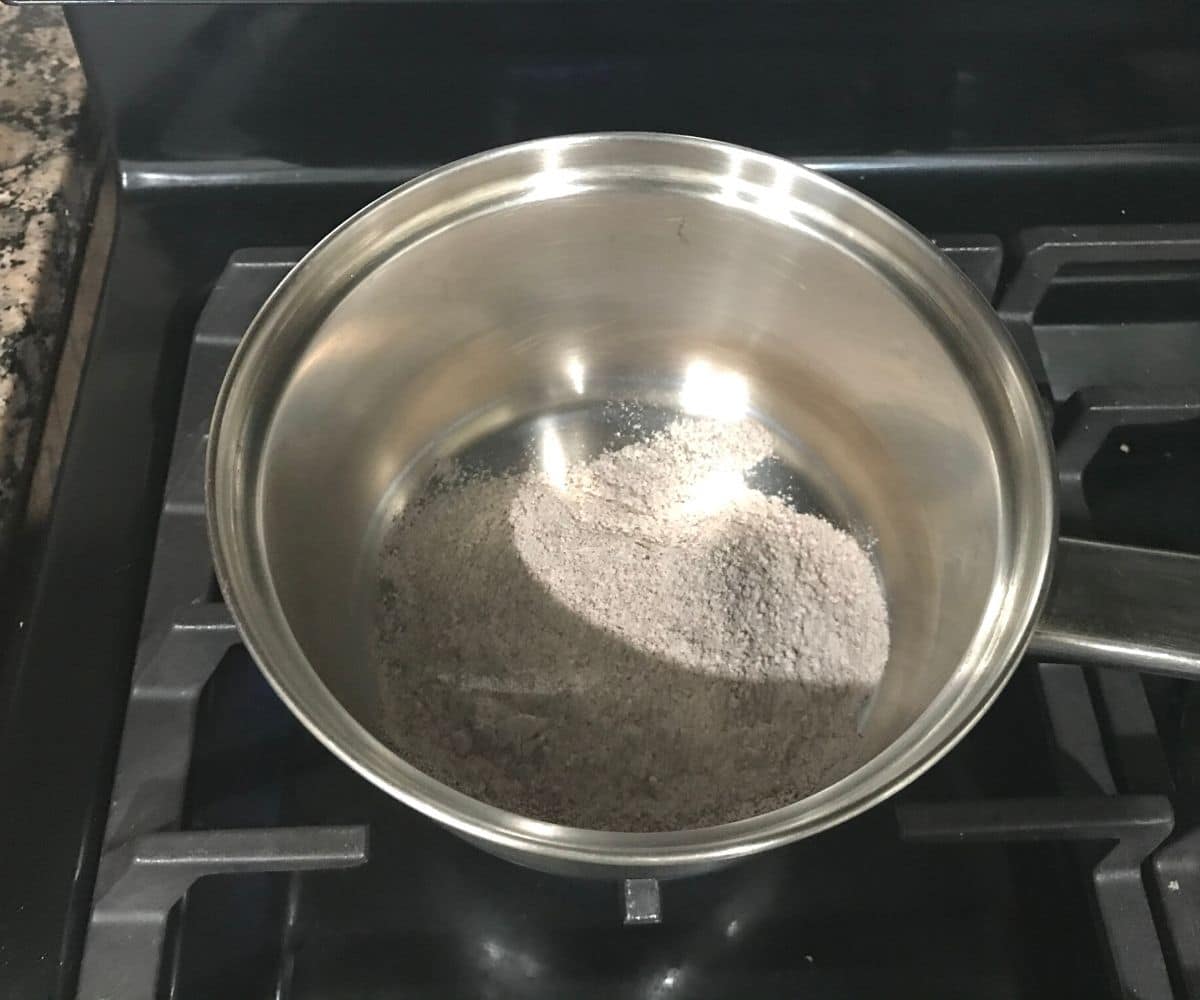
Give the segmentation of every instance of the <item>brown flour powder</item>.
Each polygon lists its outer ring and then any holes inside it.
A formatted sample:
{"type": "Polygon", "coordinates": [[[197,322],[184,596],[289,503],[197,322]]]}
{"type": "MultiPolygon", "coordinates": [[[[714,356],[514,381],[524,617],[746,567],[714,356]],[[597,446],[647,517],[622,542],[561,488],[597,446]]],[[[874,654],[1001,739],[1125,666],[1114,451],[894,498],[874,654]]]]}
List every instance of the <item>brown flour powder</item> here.
{"type": "Polygon", "coordinates": [[[537,819],[599,829],[638,831],[681,829],[729,821],[776,808],[816,790],[861,764],[858,716],[883,675],[889,644],[886,604],[869,557],[849,535],[745,484],[747,473],[771,454],[771,436],[757,424],[683,417],[649,439],[568,467],[550,431],[543,441],[541,470],[510,476],[451,476],[407,507],[386,537],[372,652],[381,675],[385,732],[395,749],[415,766],[471,796],[537,819]]]}

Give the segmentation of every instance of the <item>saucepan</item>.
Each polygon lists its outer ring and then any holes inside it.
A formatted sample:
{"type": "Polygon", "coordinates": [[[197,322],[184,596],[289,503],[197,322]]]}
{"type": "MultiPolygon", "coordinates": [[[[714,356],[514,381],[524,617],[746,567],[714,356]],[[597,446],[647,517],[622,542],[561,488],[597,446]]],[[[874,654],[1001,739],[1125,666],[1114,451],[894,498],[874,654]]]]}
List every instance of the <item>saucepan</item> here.
{"type": "Polygon", "coordinates": [[[1200,676],[1198,559],[1057,538],[1054,455],[1040,399],[996,314],[965,277],[922,236],[864,196],[823,176],[761,153],[712,141],[667,135],[611,134],[547,139],[489,152],[441,168],[378,199],[327,237],[283,281],[248,329],[221,389],[206,460],[208,516],[218,578],[246,645],[279,695],[323,744],[377,786],[489,851],[544,870],[600,876],[673,876],[712,867],[825,830],[887,798],[946,754],[989,708],[1027,649],[1041,656],[1200,676]],[[658,833],[624,833],[559,826],[505,811],[456,791],[405,762],[386,742],[366,642],[372,557],[399,487],[431,456],[451,455],[503,427],[631,394],[668,402],[698,370],[721,375],[712,384],[739,386],[741,405],[793,443],[789,459],[828,515],[869,538],[887,600],[892,636],[890,659],[864,728],[865,763],[827,786],[782,808],[725,825],[658,833]]]}

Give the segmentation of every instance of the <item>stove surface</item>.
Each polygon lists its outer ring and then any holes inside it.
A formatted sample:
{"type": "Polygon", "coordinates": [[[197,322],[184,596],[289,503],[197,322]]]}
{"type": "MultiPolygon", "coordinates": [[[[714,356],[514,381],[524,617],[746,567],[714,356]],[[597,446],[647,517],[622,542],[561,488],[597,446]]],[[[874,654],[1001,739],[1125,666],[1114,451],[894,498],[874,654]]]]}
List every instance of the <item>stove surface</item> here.
{"type": "MultiPolygon", "coordinates": [[[[1197,698],[1185,683],[1029,661],[961,747],[903,794],[840,828],[714,874],[663,884],[661,925],[625,928],[617,885],[544,876],[489,857],[377,791],[322,749],[280,704],[239,646],[212,579],[203,528],[200,466],[208,413],[227,359],[255,309],[298,257],[296,249],[239,251],[238,247],[306,245],[401,175],[187,184],[135,173],[125,177],[122,213],[37,587],[30,596],[0,725],[0,791],[17,821],[1,820],[0,880],[17,906],[0,908],[4,980],[21,996],[726,996],[738,990],[765,996],[1113,996],[1200,996],[1195,775],[1197,698]]],[[[1066,528],[1091,537],[1200,552],[1200,415],[1194,390],[1200,368],[1200,229],[1199,223],[1200,162],[1125,156],[1085,164],[1065,154],[1028,162],[1003,156],[873,160],[822,164],[932,233],[994,232],[996,236],[943,236],[941,244],[994,301],[1042,385],[1055,420],[1066,528]],[[1127,197],[1128,218],[1105,195],[1118,184],[1127,197]]]]}

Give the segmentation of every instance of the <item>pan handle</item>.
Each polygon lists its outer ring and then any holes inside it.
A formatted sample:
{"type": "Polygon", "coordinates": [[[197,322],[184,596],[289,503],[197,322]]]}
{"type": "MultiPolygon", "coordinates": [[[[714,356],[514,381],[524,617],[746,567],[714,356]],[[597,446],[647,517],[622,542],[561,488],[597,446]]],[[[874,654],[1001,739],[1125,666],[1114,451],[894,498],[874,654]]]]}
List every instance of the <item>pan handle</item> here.
{"type": "Polygon", "coordinates": [[[1051,591],[1027,652],[1036,658],[1077,663],[1090,663],[1200,680],[1200,557],[1188,555],[1060,537],[1051,591]]]}

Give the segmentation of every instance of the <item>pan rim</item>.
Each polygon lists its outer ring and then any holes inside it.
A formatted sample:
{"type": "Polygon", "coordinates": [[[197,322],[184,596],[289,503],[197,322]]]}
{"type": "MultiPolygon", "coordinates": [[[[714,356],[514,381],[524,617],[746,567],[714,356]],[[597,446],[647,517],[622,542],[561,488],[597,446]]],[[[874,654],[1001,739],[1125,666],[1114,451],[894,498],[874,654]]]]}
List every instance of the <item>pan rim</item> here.
{"type": "Polygon", "coordinates": [[[728,861],[816,833],[853,817],[901,790],[949,752],[989,708],[1015,669],[1035,627],[1048,590],[1057,518],[1053,454],[1032,382],[999,319],[967,279],[927,240],[885,209],[838,182],[784,160],[738,146],[691,137],[648,133],[616,132],[541,139],[489,151],[441,167],[379,197],[321,240],[272,292],[242,337],[222,384],[213,413],[206,458],[205,484],[208,527],[217,579],[247,649],[281,699],[314,736],[350,767],[386,792],[472,840],[501,851],[600,870],[674,873],[728,861]],[[301,650],[274,595],[260,540],[252,464],[246,453],[246,424],[254,383],[283,316],[312,275],[339,252],[342,243],[384,211],[441,184],[532,156],[622,148],[644,144],[668,156],[674,151],[736,158],[791,177],[862,214],[901,239],[923,270],[924,281],[948,297],[992,342],[987,346],[1010,394],[1016,438],[1023,442],[1039,507],[1029,511],[1028,534],[1014,541],[1016,554],[1001,601],[1008,605],[1003,628],[996,626],[984,676],[971,685],[948,685],[888,749],[892,759],[876,766],[883,754],[822,791],[772,812],[717,826],[664,833],[624,833],[576,828],[532,820],[470,798],[408,766],[341,706],[301,650]]]}

